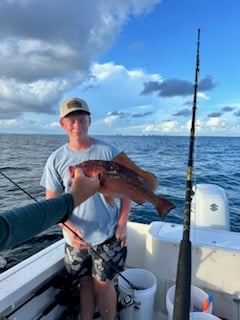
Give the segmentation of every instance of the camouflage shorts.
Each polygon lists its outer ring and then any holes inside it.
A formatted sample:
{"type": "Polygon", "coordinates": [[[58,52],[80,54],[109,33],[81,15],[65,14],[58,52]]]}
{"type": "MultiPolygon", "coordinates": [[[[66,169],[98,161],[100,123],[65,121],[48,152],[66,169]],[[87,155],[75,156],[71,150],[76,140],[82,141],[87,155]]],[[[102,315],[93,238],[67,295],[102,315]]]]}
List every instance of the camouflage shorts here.
{"type": "Polygon", "coordinates": [[[87,249],[77,250],[68,244],[65,244],[65,267],[69,274],[80,277],[88,275],[92,275],[96,279],[101,281],[112,280],[117,273],[123,271],[127,254],[127,247],[121,247],[121,242],[114,237],[110,238],[103,243],[99,245],[91,247],[93,249],[87,249]]]}

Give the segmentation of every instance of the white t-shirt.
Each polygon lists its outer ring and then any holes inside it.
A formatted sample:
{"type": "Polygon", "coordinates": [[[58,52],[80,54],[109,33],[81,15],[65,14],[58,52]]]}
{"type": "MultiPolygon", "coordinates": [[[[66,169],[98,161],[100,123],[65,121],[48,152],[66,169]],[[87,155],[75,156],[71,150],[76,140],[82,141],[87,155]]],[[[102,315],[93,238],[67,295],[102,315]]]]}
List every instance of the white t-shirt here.
{"type": "MultiPolygon", "coordinates": [[[[86,160],[112,160],[119,152],[116,148],[107,143],[94,138],[94,142],[89,149],[81,151],[71,150],[68,144],[63,145],[52,153],[47,160],[41,180],[40,185],[44,187],[48,190],[56,192],[61,194],[70,190],[70,183],[69,166],[77,165],[86,160]]],[[[69,219],[84,235],[84,240],[94,245],[100,244],[113,236],[117,222],[119,213],[118,202],[115,201],[113,205],[110,205],[102,194],[98,193],[89,198],[76,208],[74,210],[69,219]]],[[[64,230],[63,234],[66,242],[71,245],[68,235],[64,230]]]]}

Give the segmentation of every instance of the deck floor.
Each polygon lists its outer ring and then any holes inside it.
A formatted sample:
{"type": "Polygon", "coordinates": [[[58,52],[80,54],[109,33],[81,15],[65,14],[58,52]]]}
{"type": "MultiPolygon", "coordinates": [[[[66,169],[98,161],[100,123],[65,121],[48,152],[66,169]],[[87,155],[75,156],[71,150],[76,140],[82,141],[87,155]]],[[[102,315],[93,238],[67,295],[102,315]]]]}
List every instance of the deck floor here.
{"type": "MultiPolygon", "coordinates": [[[[158,313],[154,313],[154,315],[153,319],[147,319],[150,320],[157,320],[161,319],[162,320],[167,320],[168,318],[168,316],[167,315],[160,312],[156,312],[158,313]]],[[[101,320],[101,317],[94,317],[93,320],[101,320]]],[[[122,320],[119,314],[118,316],[117,314],[116,319],[117,320],[122,320]]],[[[74,320],[81,320],[80,316],[79,316],[74,320]]],[[[130,319],[123,319],[126,320],[132,320],[130,319]]],[[[145,318],[144,320],[146,320],[145,318]]]]}

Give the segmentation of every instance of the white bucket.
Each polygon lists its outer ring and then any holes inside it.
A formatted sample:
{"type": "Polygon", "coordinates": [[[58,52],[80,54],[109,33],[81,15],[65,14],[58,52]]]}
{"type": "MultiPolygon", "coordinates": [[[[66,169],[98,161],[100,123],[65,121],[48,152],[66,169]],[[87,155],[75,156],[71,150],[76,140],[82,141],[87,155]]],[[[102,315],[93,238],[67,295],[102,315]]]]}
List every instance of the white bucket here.
{"type": "Polygon", "coordinates": [[[153,319],[154,307],[154,301],[157,284],[156,277],[150,272],[146,270],[142,269],[128,269],[121,274],[134,285],[142,289],[136,290],[132,289],[128,283],[121,277],[119,275],[118,282],[119,294],[120,302],[123,308],[120,312],[120,320],[129,320],[133,319],[136,320],[140,320],[153,319]]]}
{"type": "Polygon", "coordinates": [[[212,314],[204,312],[191,312],[190,315],[190,320],[219,320],[221,319],[212,314]]]}
{"type": "MultiPolygon", "coordinates": [[[[193,285],[191,285],[191,305],[200,310],[204,301],[208,298],[208,294],[204,291],[201,289],[193,285]]],[[[175,285],[168,289],[166,299],[166,306],[168,313],[168,320],[172,320],[173,318],[173,309],[175,290],[175,285]]],[[[196,320],[204,319],[208,319],[207,316],[205,318],[203,317],[207,314],[211,314],[212,312],[212,306],[213,308],[212,302],[210,302],[208,308],[205,312],[190,312],[190,319],[198,319],[196,320]]],[[[219,318],[214,318],[217,319],[219,318]]]]}

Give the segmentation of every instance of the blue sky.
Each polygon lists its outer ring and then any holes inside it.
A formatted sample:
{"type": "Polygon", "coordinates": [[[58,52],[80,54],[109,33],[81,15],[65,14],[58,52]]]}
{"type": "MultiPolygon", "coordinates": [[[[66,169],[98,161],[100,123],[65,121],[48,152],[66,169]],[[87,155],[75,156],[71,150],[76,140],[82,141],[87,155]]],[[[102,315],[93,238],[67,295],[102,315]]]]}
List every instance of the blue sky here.
{"type": "Polygon", "coordinates": [[[189,135],[192,112],[193,90],[196,63],[197,29],[201,28],[200,49],[200,66],[196,122],[196,134],[201,135],[228,136],[240,136],[240,43],[239,39],[240,29],[239,15],[240,9],[240,2],[236,0],[230,2],[225,0],[124,0],[120,1],[108,0],[47,0],[0,0],[0,133],[35,133],[58,134],[64,133],[59,126],[59,104],[65,98],[73,96],[81,97],[87,101],[92,112],[92,125],[89,133],[96,134],[152,135],[189,135]]]}

